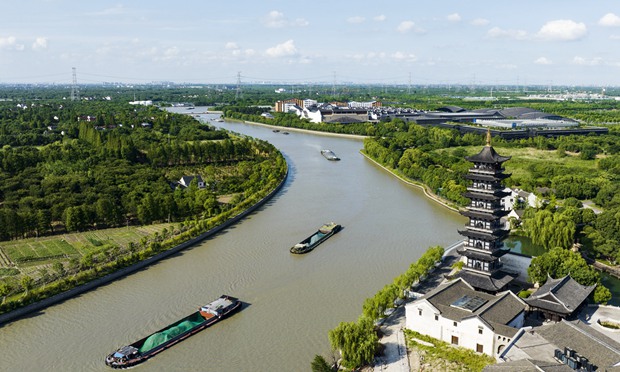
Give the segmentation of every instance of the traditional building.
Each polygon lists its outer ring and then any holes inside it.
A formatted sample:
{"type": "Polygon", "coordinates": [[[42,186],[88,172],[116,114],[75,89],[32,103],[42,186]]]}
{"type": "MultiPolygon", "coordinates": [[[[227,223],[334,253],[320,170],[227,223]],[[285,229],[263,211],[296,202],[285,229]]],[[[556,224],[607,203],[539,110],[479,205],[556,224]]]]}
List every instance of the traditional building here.
{"type": "Polygon", "coordinates": [[[526,304],[511,291],[506,291],[493,295],[475,290],[461,278],[442,284],[428,293],[423,297],[406,305],[406,328],[444,341],[451,344],[471,349],[477,352],[495,356],[502,352],[524,324],[526,304]]]}
{"type": "Polygon", "coordinates": [[[510,230],[504,229],[500,219],[510,213],[501,206],[501,199],[509,195],[504,189],[502,181],[511,175],[504,173],[503,163],[511,158],[499,155],[491,145],[491,134],[487,131],[487,145],[476,155],[465,157],[469,161],[475,164],[466,177],[472,184],[463,195],[471,200],[471,204],[461,214],[469,218],[469,223],[459,233],[465,237],[463,245],[458,251],[461,255],[464,263],[463,270],[456,274],[472,286],[477,289],[491,293],[496,293],[503,290],[517,275],[502,270],[501,256],[508,252],[503,246],[503,241],[507,236],[510,230]]]}
{"type": "Polygon", "coordinates": [[[525,300],[529,306],[531,312],[537,313],[545,319],[556,321],[569,318],[580,310],[586,303],[588,297],[597,285],[585,286],[580,284],[568,275],[562,278],[556,279],[548,277],[547,281],[538,290],[525,300]]]}

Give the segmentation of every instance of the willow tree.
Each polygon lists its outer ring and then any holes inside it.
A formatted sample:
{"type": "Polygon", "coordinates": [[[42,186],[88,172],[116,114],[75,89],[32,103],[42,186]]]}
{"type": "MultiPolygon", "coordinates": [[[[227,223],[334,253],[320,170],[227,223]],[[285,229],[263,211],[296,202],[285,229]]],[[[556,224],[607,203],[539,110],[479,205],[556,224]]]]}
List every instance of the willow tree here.
{"type": "Polygon", "coordinates": [[[524,227],[527,235],[531,238],[533,243],[542,246],[548,250],[555,247],[570,248],[574,241],[574,237],[576,230],[575,222],[568,216],[561,213],[553,213],[548,210],[540,210],[535,213],[533,217],[524,221],[524,227]]]}
{"type": "Polygon", "coordinates": [[[373,321],[368,318],[362,317],[357,323],[353,322],[342,322],[334,329],[329,331],[329,338],[332,348],[340,351],[342,357],[341,362],[342,366],[353,369],[369,364],[374,358],[378,345],[378,338],[374,330],[373,321]]]}

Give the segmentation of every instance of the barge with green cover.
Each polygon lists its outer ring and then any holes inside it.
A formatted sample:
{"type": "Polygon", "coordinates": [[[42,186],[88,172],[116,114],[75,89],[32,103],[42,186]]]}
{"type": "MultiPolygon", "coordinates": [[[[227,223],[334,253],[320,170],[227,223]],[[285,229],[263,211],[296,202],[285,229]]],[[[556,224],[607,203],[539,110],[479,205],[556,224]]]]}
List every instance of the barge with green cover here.
{"type": "Polygon", "coordinates": [[[234,297],[223,295],[216,300],[199,308],[199,310],[180,320],[152,334],[129,345],[124,346],[107,356],[105,360],[106,365],[118,369],[128,368],[143,362],[162,351],[229,316],[241,307],[241,301],[234,297]]]}
{"type": "Polygon", "coordinates": [[[301,254],[309,252],[324,241],[336,233],[341,230],[341,225],[332,222],[324,225],[313,234],[299,243],[290,248],[290,253],[301,254]]]}

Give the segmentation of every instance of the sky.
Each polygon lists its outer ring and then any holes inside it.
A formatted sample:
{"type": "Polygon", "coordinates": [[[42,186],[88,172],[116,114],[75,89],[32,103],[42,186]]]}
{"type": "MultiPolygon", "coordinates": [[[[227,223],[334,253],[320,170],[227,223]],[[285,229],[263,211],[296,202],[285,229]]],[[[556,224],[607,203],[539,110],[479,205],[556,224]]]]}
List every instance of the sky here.
{"type": "Polygon", "coordinates": [[[175,1],[21,0],[2,5],[0,12],[0,83],[40,83],[71,84],[73,67],[79,84],[96,84],[106,82],[144,83],[167,81],[179,83],[237,83],[314,84],[355,84],[467,85],[620,86],[620,0],[576,1],[572,0],[466,1],[449,0],[417,1],[319,0],[311,1],[249,0],[175,1]]]}

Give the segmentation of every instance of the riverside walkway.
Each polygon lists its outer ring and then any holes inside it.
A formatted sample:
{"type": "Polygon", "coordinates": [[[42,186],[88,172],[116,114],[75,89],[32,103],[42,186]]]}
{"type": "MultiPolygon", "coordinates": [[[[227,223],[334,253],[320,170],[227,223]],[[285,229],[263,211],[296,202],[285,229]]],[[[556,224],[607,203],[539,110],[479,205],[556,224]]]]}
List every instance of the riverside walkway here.
{"type": "MultiPolygon", "coordinates": [[[[383,335],[379,342],[384,346],[383,355],[375,359],[374,372],[409,372],[412,370],[419,370],[421,361],[416,358],[413,360],[409,360],[404,333],[405,323],[406,318],[405,309],[405,304],[414,300],[410,299],[404,304],[398,306],[394,312],[389,316],[381,327],[381,331],[383,335]]],[[[441,265],[416,287],[417,294],[425,294],[439,285],[444,281],[445,275],[449,274],[452,270],[451,266],[459,259],[455,249],[463,243],[459,241],[446,249],[441,265]]]]}

